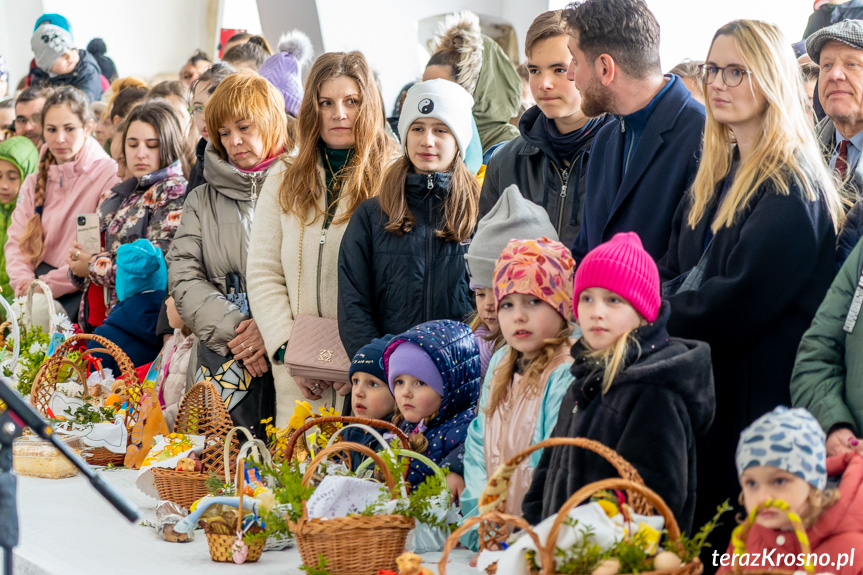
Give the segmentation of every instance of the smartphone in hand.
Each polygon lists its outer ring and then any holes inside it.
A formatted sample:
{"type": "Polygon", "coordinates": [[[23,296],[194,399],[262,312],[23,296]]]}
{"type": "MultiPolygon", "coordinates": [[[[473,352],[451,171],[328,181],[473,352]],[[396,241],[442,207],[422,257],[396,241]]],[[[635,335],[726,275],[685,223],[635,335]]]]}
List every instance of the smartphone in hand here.
{"type": "Polygon", "coordinates": [[[99,228],[99,219],[97,214],[93,213],[88,214],[78,214],[76,222],[76,238],[78,242],[82,247],[82,251],[91,254],[102,252],[99,228]]]}

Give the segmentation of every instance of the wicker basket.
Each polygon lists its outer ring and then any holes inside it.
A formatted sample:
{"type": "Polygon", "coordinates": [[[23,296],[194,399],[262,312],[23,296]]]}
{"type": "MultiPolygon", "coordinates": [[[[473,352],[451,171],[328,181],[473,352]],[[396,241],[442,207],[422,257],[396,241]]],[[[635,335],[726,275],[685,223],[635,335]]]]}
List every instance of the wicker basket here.
{"type": "MultiPolygon", "coordinates": [[[[795,534],[800,544],[801,554],[805,557],[809,557],[811,549],[806,529],[798,515],[792,511],[787,503],[780,500],[768,499],[755,507],[748,515],[745,521],[739,527],[739,534],[736,528],[731,538],[736,549],[742,553],[746,552],[745,544],[748,535],[759,513],[766,509],[777,509],[786,515],[791,523],[795,534]]],[[[766,568],[759,570],[745,569],[746,575],[792,575],[801,569],[770,569],[766,568]]],[[[736,575],[742,574],[745,570],[734,560],[730,571],[736,575]]],[[[809,573],[815,573],[815,566],[807,563],[802,568],[809,573]]]]}
{"type": "MultiPolygon", "coordinates": [[[[414,519],[399,515],[357,516],[322,519],[309,519],[304,501],[301,519],[294,523],[288,519],[288,524],[296,539],[300,554],[305,565],[317,565],[319,554],[327,559],[327,569],[334,575],[376,575],[380,569],[396,569],[395,559],[404,551],[407,534],[415,525],[414,519]]],[[[384,475],[386,484],[395,500],[398,496],[396,484],[391,473],[378,454],[366,446],[351,442],[339,442],[320,451],[307,467],[303,480],[303,485],[308,485],[320,463],[332,453],[355,451],[373,459],[384,475]]]]}
{"type": "MultiPolygon", "coordinates": [[[[44,416],[47,415],[50,399],[55,390],[60,370],[64,366],[69,366],[76,370],[86,393],[86,376],[80,364],[81,360],[95,353],[105,353],[111,355],[117,363],[120,371],[116,379],[123,379],[123,384],[114,391],[124,400],[128,400],[132,406],[137,406],[141,398],[141,387],[133,364],[127,355],[115,344],[102,336],[87,334],[76,334],[67,339],[41,367],[33,383],[30,399],[31,405],[44,416]],[[84,350],[77,363],[68,359],[68,354],[89,341],[95,341],[103,347],[84,350]]],[[[115,454],[103,447],[85,449],[82,454],[89,464],[123,466],[126,453],[115,454]]],[[[138,409],[127,409],[124,422],[127,430],[131,429],[137,421],[139,414],[138,409]]]]}
{"type": "MultiPolygon", "coordinates": [[[[233,563],[233,553],[232,548],[237,537],[236,534],[217,534],[206,531],[206,536],[210,554],[212,561],[221,562],[233,563]]],[[[246,563],[255,562],[259,560],[264,549],[264,544],[260,542],[255,542],[248,545],[249,552],[245,560],[246,563]]]]}
{"type": "Polygon", "coordinates": [[[197,500],[209,494],[205,482],[211,473],[228,477],[232,473],[230,461],[235,461],[239,448],[237,440],[231,439],[229,450],[229,459],[225,460],[223,453],[227,436],[234,425],[224,402],[215,386],[210,381],[201,381],[194,385],[181,401],[174,429],[176,433],[205,436],[205,445],[201,456],[202,464],[202,472],[179,471],[163,468],[152,468],[155,483],[160,499],[172,501],[188,508],[197,500]]]}
{"type": "MultiPolygon", "coordinates": [[[[644,486],[644,482],[636,469],[612,449],[597,441],[584,438],[550,438],[533,445],[516,455],[504,464],[500,465],[489,480],[479,499],[478,508],[478,516],[487,516],[478,523],[480,550],[488,549],[505,541],[509,536],[509,530],[506,523],[499,523],[495,519],[501,516],[512,517],[506,514],[506,501],[511,477],[517,467],[521,464],[533,453],[543,448],[569,446],[581,448],[598,454],[611,464],[622,478],[644,486]],[[498,513],[494,518],[488,514],[493,511],[498,513]]],[[[642,494],[633,491],[627,493],[629,503],[637,513],[647,514],[654,508],[642,494]]],[[[510,523],[521,528],[520,524],[510,523]]],[[[493,567],[490,572],[494,572],[493,567]]]]}
{"type": "MultiPolygon", "coordinates": [[[[512,521],[519,527],[524,529],[535,542],[542,565],[542,571],[533,571],[531,575],[556,575],[555,570],[556,544],[560,530],[573,508],[587,501],[599,491],[620,489],[643,496],[658,513],[663,516],[668,536],[670,542],[678,541],[681,535],[678,523],[668,507],[659,495],[644,485],[627,479],[606,479],[586,485],[574,493],[560,509],[547,537],[545,545],[540,544],[538,536],[523,520],[494,511],[488,514],[496,521],[504,522],[512,521]]],[[[474,525],[483,521],[483,516],[468,518],[448,539],[439,563],[439,574],[445,575],[448,556],[457,543],[459,538],[466,533],[474,525]]],[[[672,570],[642,572],[641,575],[700,575],[704,568],[700,560],[696,558],[690,562],[672,570]]]]}
{"type": "MultiPolygon", "coordinates": [[[[305,444],[305,432],[312,427],[333,424],[349,425],[354,424],[364,424],[373,428],[384,429],[388,432],[394,433],[398,438],[404,449],[409,449],[409,442],[407,436],[397,427],[389,422],[382,420],[350,416],[327,416],[308,419],[305,423],[292,434],[287,444],[285,451],[280,453],[273,453],[273,459],[277,462],[287,456],[295,458],[303,458],[308,455],[308,450],[305,444]]],[[[349,466],[350,460],[349,456],[346,462],[349,466]]]]}

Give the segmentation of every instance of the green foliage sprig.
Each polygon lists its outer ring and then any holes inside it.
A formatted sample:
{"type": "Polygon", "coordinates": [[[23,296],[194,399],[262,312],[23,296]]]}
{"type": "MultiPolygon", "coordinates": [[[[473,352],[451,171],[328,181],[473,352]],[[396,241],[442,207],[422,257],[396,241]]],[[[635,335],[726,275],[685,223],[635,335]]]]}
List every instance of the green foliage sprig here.
{"type": "Polygon", "coordinates": [[[304,565],[298,568],[301,570],[304,571],[309,575],[333,575],[326,569],[327,563],[326,558],[322,554],[318,554],[318,562],[316,566],[308,566],[304,565]]]}

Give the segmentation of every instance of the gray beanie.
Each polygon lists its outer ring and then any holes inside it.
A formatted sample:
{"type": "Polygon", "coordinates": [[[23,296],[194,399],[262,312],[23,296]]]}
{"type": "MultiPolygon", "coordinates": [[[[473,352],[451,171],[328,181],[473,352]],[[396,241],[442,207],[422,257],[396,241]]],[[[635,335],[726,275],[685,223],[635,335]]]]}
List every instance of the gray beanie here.
{"type": "Polygon", "coordinates": [[[42,22],[34,32],[31,38],[31,46],[34,53],[37,66],[48,73],[56,61],[65,53],[75,48],[73,39],[71,33],[67,30],[61,27],[47,22],[42,22]]]}
{"type": "Polygon", "coordinates": [[[479,222],[465,258],[470,280],[471,290],[480,287],[492,287],[496,261],[510,240],[535,239],[545,237],[555,241],[559,239],[545,209],[523,197],[517,185],[513,184],[506,188],[493,207],[479,222]]]}

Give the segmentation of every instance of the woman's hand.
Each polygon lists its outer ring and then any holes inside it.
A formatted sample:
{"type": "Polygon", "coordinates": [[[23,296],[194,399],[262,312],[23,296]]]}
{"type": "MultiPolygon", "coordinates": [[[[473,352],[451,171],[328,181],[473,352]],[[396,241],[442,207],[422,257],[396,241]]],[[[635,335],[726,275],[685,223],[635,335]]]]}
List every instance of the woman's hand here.
{"type": "Polygon", "coordinates": [[[839,428],[829,434],[826,443],[826,451],[828,457],[856,451],[863,449],[863,442],[854,435],[852,430],[845,428],[839,428]]]}
{"type": "Polygon", "coordinates": [[[83,253],[81,244],[76,241],[72,244],[67,261],[72,273],[79,277],[85,278],[89,276],[89,262],[92,254],[84,252],[83,253]]]}
{"type": "Polygon", "coordinates": [[[321,399],[323,392],[331,386],[330,382],[305,377],[295,376],[294,379],[299,389],[305,398],[312,400],[317,400],[321,399]]]}
{"type": "Polygon", "coordinates": [[[337,392],[339,396],[345,396],[350,394],[352,387],[351,383],[347,382],[328,382],[337,392]]]}
{"type": "Polygon", "coordinates": [[[266,361],[266,351],[263,339],[254,319],[248,319],[241,322],[236,330],[239,335],[227,344],[235,360],[242,361],[244,365],[255,378],[269,370],[266,361]]]}

